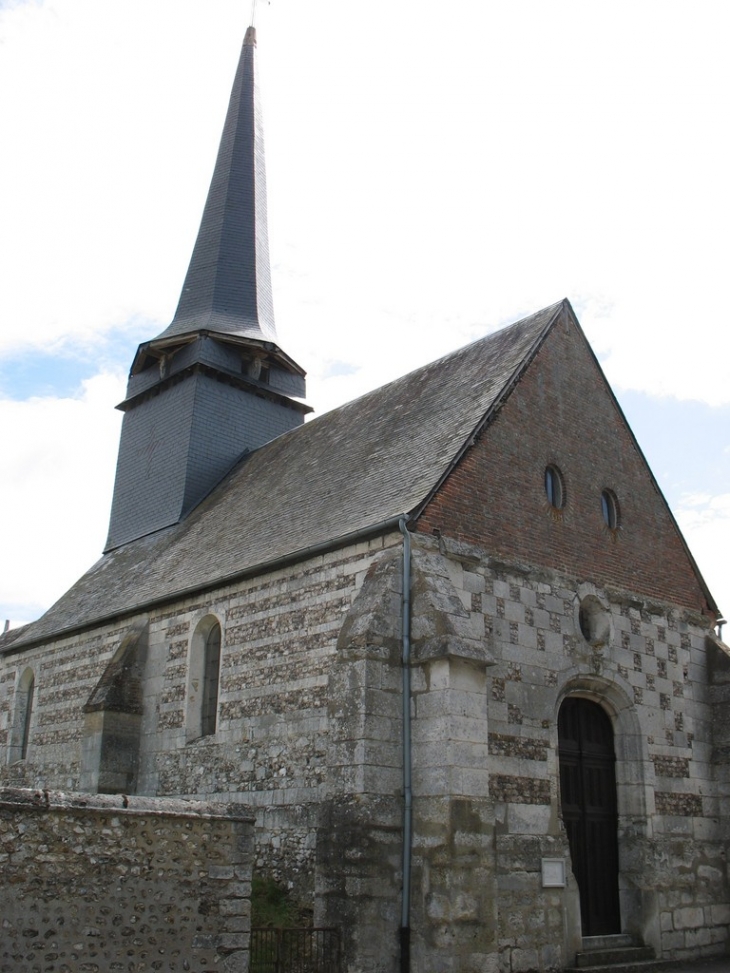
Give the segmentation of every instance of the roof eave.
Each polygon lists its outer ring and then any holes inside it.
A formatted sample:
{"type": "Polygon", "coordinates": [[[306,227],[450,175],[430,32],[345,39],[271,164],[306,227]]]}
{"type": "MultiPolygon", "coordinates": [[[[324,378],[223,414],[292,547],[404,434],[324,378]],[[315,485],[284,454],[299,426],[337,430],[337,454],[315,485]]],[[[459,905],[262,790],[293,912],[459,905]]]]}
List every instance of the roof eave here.
{"type": "MultiPolygon", "coordinates": [[[[154,599],[149,599],[128,609],[96,617],[81,624],[73,625],[33,638],[15,640],[6,647],[0,646],[0,655],[6,655],[96,628],[101,625],[122,621],[159,607],[241,581],[253,576],[270,573],[279,569],[396,529],[404,517],[407,524],[413,523],[413,516],[405,511],[368,526],[326,541],[293,551],[277,558],[261,562],[236,572],[185,588],[179,589],[154,599]]],[[[28,627],[32,629],[33,622],[28,627]]]]}

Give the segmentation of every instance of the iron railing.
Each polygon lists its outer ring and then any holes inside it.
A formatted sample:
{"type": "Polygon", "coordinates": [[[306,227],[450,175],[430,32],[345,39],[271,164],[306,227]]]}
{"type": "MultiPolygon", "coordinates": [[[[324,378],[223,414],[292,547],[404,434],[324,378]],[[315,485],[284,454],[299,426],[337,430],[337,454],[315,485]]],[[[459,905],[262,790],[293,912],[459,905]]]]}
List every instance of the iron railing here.
{"type": "Polygon", "coordinates": [[[250,973],[341,973],[341,952],[339,930],[332,928],[305,928],[252,928],[251,936],[250,973]]]}

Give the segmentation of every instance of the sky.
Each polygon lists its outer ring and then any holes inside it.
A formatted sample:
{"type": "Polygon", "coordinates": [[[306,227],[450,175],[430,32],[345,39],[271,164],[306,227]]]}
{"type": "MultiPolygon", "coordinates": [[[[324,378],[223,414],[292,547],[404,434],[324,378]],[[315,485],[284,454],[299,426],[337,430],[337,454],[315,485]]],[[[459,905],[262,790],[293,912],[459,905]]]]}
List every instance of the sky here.
{"type": "MultiPolygon", "coordinates": [[[[727,0],[549,0],[495,2],[412,0],[260,0],[256,15],[265,122],[273,285],[279,343],[308,371],[308,399],[318,414],[525,315],[568,296],[720,608],[730,613],[730,342],[726,304],[730,202],[727,126],[730,65],[725,48],[730,18],[727,0]]],[[[126,377],[137,345],[159,333],[172,319],[204,204],[241,43],[252,10],[246,0],[0,0],[0,441],[2,445],[0,615],[14,626],[39,616],[99,557],[106,537],[126,377]]]]}

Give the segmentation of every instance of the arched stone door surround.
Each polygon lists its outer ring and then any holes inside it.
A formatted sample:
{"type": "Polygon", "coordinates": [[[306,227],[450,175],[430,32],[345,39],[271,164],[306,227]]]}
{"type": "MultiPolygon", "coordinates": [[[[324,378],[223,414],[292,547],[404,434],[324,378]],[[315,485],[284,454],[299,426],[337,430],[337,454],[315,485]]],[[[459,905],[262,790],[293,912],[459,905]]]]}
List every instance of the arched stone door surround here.
{"type": "MultiPolygon", "coordinates": [[[[647,884],[644,864],[651,840],[651,827],[647,812],[647,778],[653,779],[653,768],[649,761],[645,736],[642,732],[636,707],[629,695],[630,686],[596,675],[574,675],[567,680],[558,695],[554,715],[554,743],[556,758],[556,777],[559,782],[558,753],[558,715],[565,698],[581,697],[599,704],[609,716],[613,728],[614,738],[618,820],[619,867],[619,891],[622,931],[648,944],[659,946],[659,933],[655,894],[647,884]]],[[[558,808],[562,805],[558,793],[558,808]]]]}

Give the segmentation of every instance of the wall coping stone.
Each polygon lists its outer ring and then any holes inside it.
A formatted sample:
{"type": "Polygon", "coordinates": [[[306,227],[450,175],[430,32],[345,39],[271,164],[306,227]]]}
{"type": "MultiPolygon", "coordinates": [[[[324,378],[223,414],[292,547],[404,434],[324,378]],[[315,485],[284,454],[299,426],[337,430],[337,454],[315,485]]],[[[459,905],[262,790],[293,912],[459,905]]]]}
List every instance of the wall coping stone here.
{"type": "Polygon", "coordinates": [[[254,823],[254,815],[246,805],[208,801],[195,801],[176,798],[159,798],[131,796],[120,794],[111,795],[18,788],[0,788],[0,808],[45,811],[61,810],[95,814],[112,814],[123,813],[129,815],[225,820],[254,823]]]}

